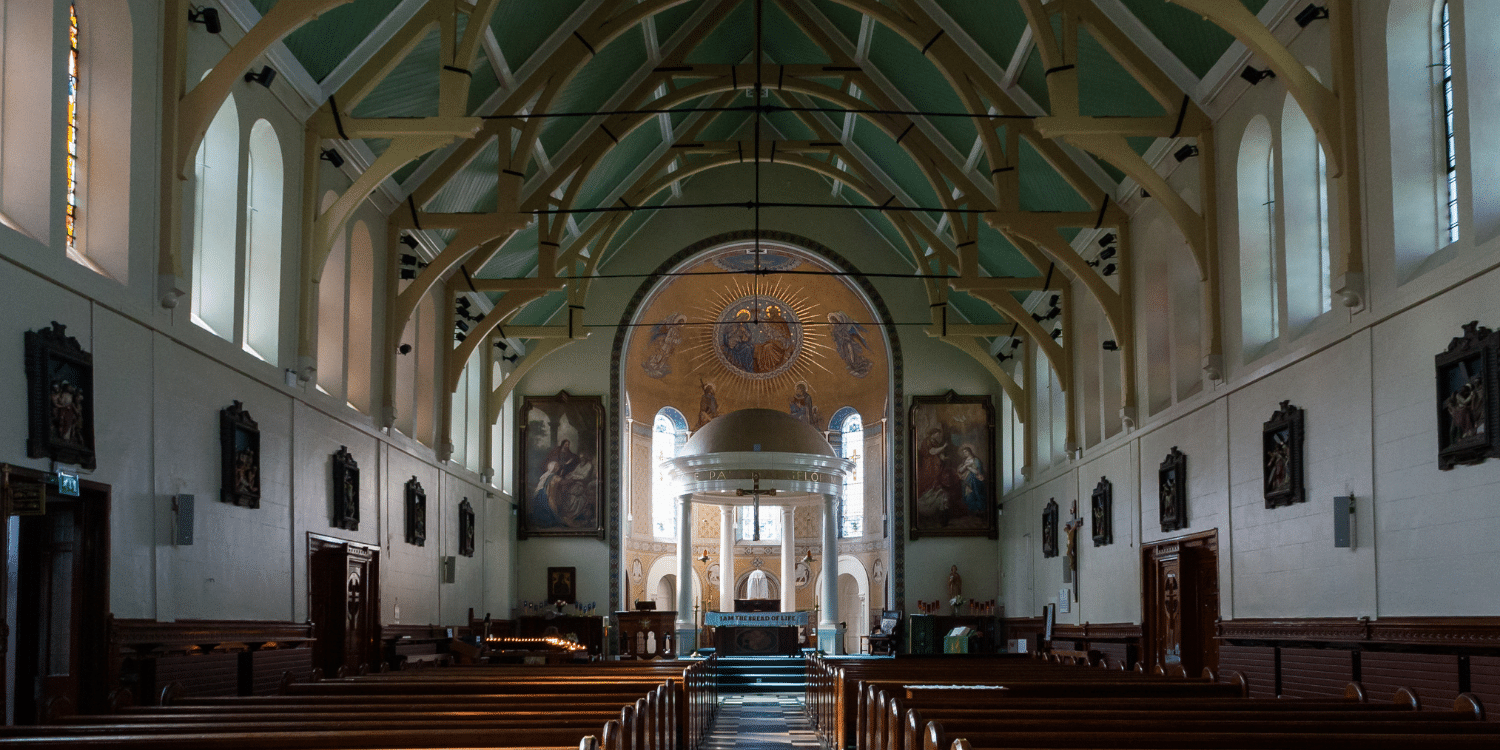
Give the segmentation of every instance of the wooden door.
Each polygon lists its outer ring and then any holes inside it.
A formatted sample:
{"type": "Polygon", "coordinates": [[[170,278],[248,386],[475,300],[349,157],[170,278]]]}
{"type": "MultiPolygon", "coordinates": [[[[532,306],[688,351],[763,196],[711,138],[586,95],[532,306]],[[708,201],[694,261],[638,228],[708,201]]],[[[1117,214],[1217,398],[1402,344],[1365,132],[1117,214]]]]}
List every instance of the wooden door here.
{"type": "Polygon", "coordinates": [[[376,619],[378,600],[378,550],[338,540],[315,537],[309,540],[309,610],[314,626],[314,665],[331,678],[342,668],[353,674],[364,664],[373,664],[378,656],[378,623],[376,619]]]}
{"type": "Polygon", "coordinates": [[[15,644],[13,680],[7,687],[10,698],[10,720],[17,724],[49,723],[76,712],[103,710],[107,681],[108,537],[108,487],[84,482],[81,497],[48,496],[45,514],[8,519],[6,599],[15,612],[15,644]]]}
{"type": "Polygon", "coordinates": [[[1219,608],[1217,559],[1217,536],[1215,531],[1182,539],[1144,546],[1143,551],[1143,633],[1145,641],[1144,658],[1148,668],[1162,667],[1169,670],[1180,666],[1188,676],[1198,676],[1205,667],[1218,670],[1218,647],[1215,634],[1219,608]]]}

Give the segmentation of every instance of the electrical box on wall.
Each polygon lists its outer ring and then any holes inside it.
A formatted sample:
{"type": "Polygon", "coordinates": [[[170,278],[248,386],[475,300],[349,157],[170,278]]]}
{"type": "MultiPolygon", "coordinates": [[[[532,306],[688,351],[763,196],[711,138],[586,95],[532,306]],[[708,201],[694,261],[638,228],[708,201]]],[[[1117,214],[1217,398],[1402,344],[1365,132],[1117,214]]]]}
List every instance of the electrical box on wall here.
{"type": "Polygon", "coordinates": [[[1334,498],[1334,543],[1336,548],[1351,548],[1355,547],[1354,502],[1354,496],[1341,496],[1334,498]]]}
{"type": "Polygon", "coordinates": [[[195,496],[190,494],[180,494],[172,496],[173,526],[173,544],[179,546],[191,546],[194,542],[194,508],[195,496]]]}
{"type": "Polygon", "coordinates": [[[441,582],[447,584],[452,584],[456,582],[456,557],[452,556],[445,556],[441,558],[441,582]]]}

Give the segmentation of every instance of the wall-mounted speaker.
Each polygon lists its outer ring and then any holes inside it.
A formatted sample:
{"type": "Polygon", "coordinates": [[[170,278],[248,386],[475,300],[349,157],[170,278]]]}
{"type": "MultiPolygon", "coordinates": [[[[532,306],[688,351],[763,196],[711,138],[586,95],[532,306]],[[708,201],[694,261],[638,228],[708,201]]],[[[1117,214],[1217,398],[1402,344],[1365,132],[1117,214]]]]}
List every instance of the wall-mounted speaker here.
{"type": "Polygon", "coordinates": [[[179,546],[191,546],[194,542],[194,510],[195,496],[190,494],[180,494],[172,496],[172,508],[174,521],[173,528],[173,544],[179,546]]]}
{"type": "Polygon", "coordinates": [[[1355,500],[1352,496],[1340,496],[1334,498],[1334,543],[1336,548],[1353,548],[1355,544],[1355,528],[1354,524],[1355,500]]]}

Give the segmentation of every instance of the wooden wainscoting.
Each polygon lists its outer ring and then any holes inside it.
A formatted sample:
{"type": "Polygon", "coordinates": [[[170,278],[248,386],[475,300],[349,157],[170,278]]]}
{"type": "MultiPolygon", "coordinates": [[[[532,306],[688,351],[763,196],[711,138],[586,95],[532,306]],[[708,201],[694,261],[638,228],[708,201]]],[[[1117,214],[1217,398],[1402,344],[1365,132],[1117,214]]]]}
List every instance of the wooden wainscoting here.
{"type": "Polygon", "coordinates": [[[108,622],[112,657],[111,671],[116,687],[129,689],[136,704],[153,705],[159,703],[161,689],[170,683],[179,683],[182,696],[214,696],[266,694],[275,692],[284,669],[305,677],[311,667],[312,624],[274,621],[249,621],[181,620],[163,623],[148,619],[118,619],[111,617],[108,622]]]}
{"type": "Polygon", "coordinates": [[[1500,618],[1426,617],[1372,620],[1365,618],[1241,619],[1219,622],[1216,636],[1221,645],[1221,680],[1231,669],[1245,675],[1253,697],[1324,697],[1342,695],[1345,682],[1360,682],[1371,700],[1389,700],[1399,686],[1411,689],[1427,710],[1450,710],[1458,693],[1471,692],[1487,706],[1492,720],[1500,711],[1500,618]]]}

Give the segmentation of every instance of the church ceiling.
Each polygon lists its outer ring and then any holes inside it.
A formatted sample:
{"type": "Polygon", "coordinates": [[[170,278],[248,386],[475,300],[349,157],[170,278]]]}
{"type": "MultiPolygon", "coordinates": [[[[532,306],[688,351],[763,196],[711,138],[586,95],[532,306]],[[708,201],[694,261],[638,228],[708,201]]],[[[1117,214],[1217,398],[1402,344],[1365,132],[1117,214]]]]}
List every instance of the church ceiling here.
{"type": "MultiPolygon", "coordinates": [[[[484,318],[449,355],[452,366],[496,334],[517,343],[577,338],[590,281],[637,229],[683,199],[683,190],[708,171],[746,163],[795,167],[819,174],[829,187],[827,202],[856,208],[913,275],[921,276],[934,311],[930,333],[972,353],[1016,397],[1021,390],[991,355],[1008,340],[1029,340],[1059,368],[1064,357],[1054,316],[1038,320],[1021,304],[1073,285],[1086,291],[1123,347],[1132,341],[1127,282],[1100,269],[1098,237],[1128,227],[1127,203],[1157,200],[1182,232],[1202,277],[1208,279],[1216,229],[1156,171],[1164,155],[1202,140],[1213,122],[1205,100],[1229,79],[1242,42],[1268,57],[1302,102],[1328,92],[1289,65],[1258,14],[1285,15],[1287,0],[1157,0],[427,0],[221,0],[245,26],[282,26],[266,49],[303,69],[289,78],[316,107],[307,124],[316,138],[345,156],[352,187],[309,226],[309,267],[317,268],[355,206],[374,193],[384,195],[393,229],[417,241],[427,262],[398,293],[396,331],[424,294],[439,287],[480,300],[484,318]]],[[[1212,181],[1211,149],[1203,149],[1199,180],[1212,181]]],[[[772,187],[756,199],[763,206],[785,199],[772,187]]],[[[1330,103],[1319,101],[1312,118],[1331,116],[1330,103]]]]}

